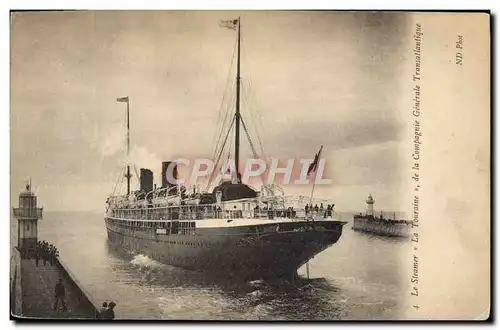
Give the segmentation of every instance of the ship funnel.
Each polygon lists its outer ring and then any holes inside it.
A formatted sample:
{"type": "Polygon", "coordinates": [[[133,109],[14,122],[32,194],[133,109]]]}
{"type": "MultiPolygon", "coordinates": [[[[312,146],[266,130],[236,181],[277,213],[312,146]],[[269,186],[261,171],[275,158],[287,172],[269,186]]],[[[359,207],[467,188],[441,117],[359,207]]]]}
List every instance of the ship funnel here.
{"type": "Polygon", "coordinates": [[[146,193],[146,194],[153,190],[153,172],[149,169],[141,168],[140,171],[140,190],[146,193]]]}

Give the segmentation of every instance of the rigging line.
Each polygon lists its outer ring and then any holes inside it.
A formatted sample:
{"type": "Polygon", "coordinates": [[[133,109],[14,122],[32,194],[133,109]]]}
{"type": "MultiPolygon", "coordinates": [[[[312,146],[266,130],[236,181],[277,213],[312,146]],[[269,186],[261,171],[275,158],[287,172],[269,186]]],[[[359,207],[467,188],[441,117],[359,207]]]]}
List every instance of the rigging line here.
{"type": "MultiPolygon", "coordinates": [[[[260,131],[259,133],[257,116],[258,110],[253,111],[253,109],[250,105],[250,102],[248,102],[248,108],[250,109],[251,117],[252,121],[254,125],[255,134],[257,137],[261,151],[263,157],[265,154],[262,141],[260,137],[261,134],[263,129],[261,127],[261,133],[260,131]]],[[[247,93],[247,88],[245,87],[243,88],[244,94],[243,92],[245,100],[248,98],[247,93]]],[[[244,81],[248,83],[246,80],[244,81]]]]}
{"type": "Polygon", "coordinates": [[[206,189],[207,191],[214,178],[214,174],[215,174],[221,157],[223,153],[225,144],[227,143],[227,140],[231,131],[231,129],[235,121],[235,117],[233,117],[233,120],[224,140],[224,142],[221,149],[220,148],[219,154],[217,158],[216,162],[214,166],[214,171],[213,171],[208,183],[207,184],[206,189]]]}
{"type": "Polygon", "coordinates": [[[138,174],[136,165],[134,164],[133,166],[135,174],[136,174],[136,179],[137,177],[136,183],[136,187],[140,186],[138,185],[140,178],[139,179],[139,174],[138,174]]]}
{"type": "Polygon", "coordinates": [[[254,157],[257,158],[258,156],[253,144],[250,137],[249,133],[245,124],[245,123],[241,117],[240,119],[242,124],[245,132],[247,136],[248,141],[252,150],[254,157]]]}
{"type": "Polygon", "coordinates": [[[120,180],[121,177],[122,179],[122,174],[124,170],[124,167],[122,167],[121,171],[116,181],[114,186],[112,195],[114,196],[116,191],[116,189],[120,180]]]}
{"type": "Polygon", "coordinates": [[[243,92],[245,104],[246,104],[248,108],[248,114],[252,124],[253,122],[253,125],[250,125],[253,127],[255,135],[258,137],[259,133],[257,128],[255,116],[255,112],[249,101],[248,92],[247,94],[247,89],[244,84],[243,87],[243,92]]]}
{"type": "MultiPolygon", "coordinates": [[[[224,119],[223,126],[221,127],[219,139],[217,142],[216,147],[214,150],[212,155],[212,159],[214,159],[216,155],[220,150],[220,146],[219,143],[221,140],[222,135],[225,131],[227,126],[230,126],[231,120],[234,118],[229,114],[231,113],[230,108],[232,107],[231,103],[227,105],[228,109],[226,111],[226,116],[224,119]]],[[[235,98],[234,94],[230,101],[233,102],[235,98]]]]}
{"type": "MultiPolygon", "coordinates": [[[[221,103],[218,117],[217,122],[217,127],[218,127],[220,120],[222,116],[222,111],[224,103],[227,93],[228,87],[233,85],[234,84],[229,84],[230,80],[231,73],[235,59],[237,40],[235,39],[233,47],[233,52],[231,62],[229,66],[229,68],[226,80],[226,85],[224,90],[223,97],[221,103]]],[[[216,144],[216,147],[220,139],[222,128],[217,139],[218,140],[216,144]]],[[[215,132],[213,139],[212,138],[213,142],[214,142],[216,134],[215,132]]],[[[215,154],[215,147],[213,151],[213,157],[215,154]]]]}
{"type": "Polygon", "coordinates": [[[254,112],[255,116],[255,120],[256,130],[260,129],[260,133],[264,130],[263,127],[259,109],[260,108],[258,104],[252,88],[251,85],[251,80],[249,79],[246,81],[247,85],[248,96],[249,100],[253,101],[252,107],[256,107],[254,112]],[[258,118],[259,119],[261,120],[259,122],[258,118]]]}
{"type": "MultiPolygon", "coordinates": [[[[249,104],[248,102],[249,107],[251,107],[255,106],[256,111],[255,112],[256,118],[258,114],[259,115],[260,123],[260,127],[256,127],[258,123],[255,124],[255,128],[256,134],[261,135],[264,129],[262,123],[262,119],[258,110],[260,109],[259,105],[257,103],[257,99],[253,93],[253,88],[251,88],[251,77],[249,76],[244,78],[244,82],[247,83],[248,87],[248,96],[249,104]],[[256,128],[260,128],[260,133],[256,128]],[[253,101],[254,104],[250,104],[252,103],[249,101],[253,101]]],[[[243,59],[248,60],[248,56],[247,58],[245,43],[242,42],[242,55],[243,59]]]]}
{"type": "MultiPolygon", "coordinates": [[[[233,46],[233,52],[230,65],[229,66],[228,73],[226,79],[226,85],[224,89],[223,96],[221,101],[219,113],[217,121],[217,125],[221,124],[220,123],[220,120],[222,116],[222,111],[224,106],[224,102],[226,98],[228,90],[228,86],[233,86],[229,84],[230,80],[230,77],[234,62],[235,58],[236,46],[236,39],[233,46]]],[[[213,140],[214,140],[216,135],[214,134],[213,140]]]]}
{"type": "MultiPolygon", "coordinates": [[[[227,159],[229,160],[231,156],[231,152],[233,148],[234,137],[235,133],[233,129],[230,134],[229,139],[230,143],[228,148],[226,149],[227,153],[227,159]]],[[[237,115],[233,116],[234,120],[236,120],[236,116],[237,115]]]]}
{"type": "Polygon", "coordinates": [[[247,97],[248,103],[248,107],[249,107],[251,111],[250,112],[253,118],[252,119],[256,118],[256,111],[253,109],[256,108],[250,101],[252,101],[252,96],[250,95],[250,91],[249,84],[250,78],[246,78],[248,79],[245,79],[243,87],[244,89],[246,99],[247,97]]]}
{"type": "MultiPolygon", "coordinates": [[[[227,125],[229,125],[231,118],[230,113],[231,103],[229,103],[224,105],[225,107],[225,111],[223,121],[220,123],[219,134],[217,141],[212,152],[212,159],[214,158],[218,151],[219,145],[220,142],[227,125]]],[[[233,87],[228,92],[232,94],[233,87]]],[[[232,102],[234,98],[234,96],[228,101],[232,102]]]]}
{"type": "MultiPolygon", "coordinates": [[[[248,79],[247,84],[248,82],[249,91],[251,99],[253,94],[253,97],[256,108],[256,115],[258,119],[258,124],[256,124],[256,126],[260,126],[261,134],[264,130],[264,129],[262,117],[260,112],[259,109],[260,108],[256,100],[256,98],[252,88],[250,79],[248,79]]],[[[258,133],[257,136],[261,150],[262,154],[265,155],[265,150],[264,152],[263,144],[259,135],[258,133]]]]}
{"type": "MultiPolygon", "coordinates": [[[[224,140],[224,142],[218,156],[215,164],[213,173],[215,173],[215,169],[216,169],[223,151],[228,137],[232,127],[233,126],[235,121],[235,117],[233,117],[233,120],[231,124],[224,140]]],[[[208,190],[209,187],[214,177],[213,174],[210,177],[208,184],[207,182],[206,190],[208,190]]]]}
{"type": "Polygon", "coordinates": [[[119,181],[118,188],[118,190],[121,194],[122,186],[125,176],[125,171],[126,167],[125,165],[122,169],[122,172],[124,174],[120,176],[119,181]]]}
{"type": "MultiPolygon", "coordinates": [[[[222,107],[219,112],[219,116],[214,134],[213,140],[212,157],[213,158],[219,145],[222,136],[225,129],[224,129],[227,123],[228,114],[229,110],[226,105],[223,104],[222,107]]],[[[223,93],[228,94],[228,90],[223,93]]]]}
{"type": "MultiPolygon", "coordinates": [[[[220,144],[226,130],[230,125],[232,120],[233,110],[234,105],[233,104],[236,96],[234,94],[234,85],[229,91],[231,95],[231,97],[227,99],[226,98],[227,103],[225,106],[225,115],[223,124],[221,128],[219,140],[217,146],[219,148],[220,148],[220,144]]],[[[217,154],[217,152],[213,155],[217,154]]]]}
{"type": "Polygon", "coordinates": [[[212,151],[212,158],[214,158],[217,152],[219,145],[220,142],[226,127],[229,123],[231,118],[230,113],[229,104],[226,104],[224,108],[220,110],[222,111],[220,112],[224,112],[224,113],[221,119],[217,125],[217,129],[215,130],[219,133],[218,134],[217,140],[212,151]]]}
{"type": "MultiPolygon", "coordinates": [[[[241,118],[245,131],[245,132],[254,156],[255,158],[257,157],[257,153],[255,149],[252,141],[251,136],[246,126],[243,121],[243,118],[241,118]]],[[[246,93],[244,89],[243,90],[243,100],[245,105],[249,108],[248,103],[246,97],[246,93]]],[[[249,109],[250,114],[249,116],[251,120],[252,119],[251,112],[249,109]]]]}

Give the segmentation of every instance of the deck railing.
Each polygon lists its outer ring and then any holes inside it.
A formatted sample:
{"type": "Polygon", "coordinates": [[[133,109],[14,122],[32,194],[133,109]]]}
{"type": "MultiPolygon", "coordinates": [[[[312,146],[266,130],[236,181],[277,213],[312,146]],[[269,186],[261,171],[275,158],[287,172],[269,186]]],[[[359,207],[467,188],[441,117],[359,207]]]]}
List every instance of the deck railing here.
{"type": "Polygon", "coordinates": [[[42,216],[43,208],[15,208],[14,207],[13,212],[14,217],[23,218],[35,218],[42,219],[42,216]]]}
{"type": "Polygon", "coordinates": [[[258,208],[242,210],[228,209],[224,209],[214,206],[183,206],[181,207],[145,208],[139,209],[116,209],[107,211],[108,216],[116,218],[147,221],[168,220],[191,220],[214,219],[237,219],[246,218],[267,219],[286,218],[299,220],[308,219],[325,219],[332,218],[337,216],[336,212],[330,209],[309,210],[289,208],[285,209],[274,209],[258,208]]]}

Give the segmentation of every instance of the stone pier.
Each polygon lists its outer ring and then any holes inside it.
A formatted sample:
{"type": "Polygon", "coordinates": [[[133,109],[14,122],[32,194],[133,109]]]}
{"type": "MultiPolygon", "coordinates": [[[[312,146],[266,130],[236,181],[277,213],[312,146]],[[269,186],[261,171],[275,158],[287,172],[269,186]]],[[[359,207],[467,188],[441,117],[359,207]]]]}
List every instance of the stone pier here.
{"type": "Polygon", "coordinates": [[[18,269],[11,279],[11,289],[14,293],[11,302],[11,315],[17,320],[22,320],[28,318],[53,319],[95,319],[99,317],[98,311],[99,307],[98,302],[93,302],[90,296],[86,294],[74,277],[57,258],[52,265],[47,261],[44,265],[43,260],[39,260],[38,267],[34,259],[19,259],[21,264],[16,264],[14,269],[18,269]],[[57,310],[54,309],[55,297],[55,286],[60,277],[62,279],[65,290],[65,300],[67,309],[63,310],[60,303],[57,310]]]}

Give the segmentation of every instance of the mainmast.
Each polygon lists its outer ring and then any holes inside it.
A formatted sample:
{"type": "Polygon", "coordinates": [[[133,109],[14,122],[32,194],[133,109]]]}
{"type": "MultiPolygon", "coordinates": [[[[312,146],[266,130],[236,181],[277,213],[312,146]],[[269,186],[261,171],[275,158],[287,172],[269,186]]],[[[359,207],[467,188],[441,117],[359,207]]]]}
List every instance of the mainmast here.
{"type": "Polygon", "coordinates": [[[238,30],[237,61],[237,69],[236,86],[236,90],[235,125],[235,159],[236,179],[239,184],[240,182],[240,177],[238,165],[239,165],[240,129],[240,117],[241,119],[240,110],[240,29],[241,31],[240,16],[238,19],[238,30]]]}

